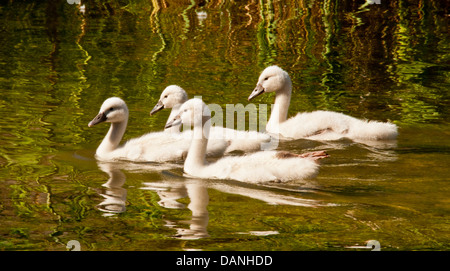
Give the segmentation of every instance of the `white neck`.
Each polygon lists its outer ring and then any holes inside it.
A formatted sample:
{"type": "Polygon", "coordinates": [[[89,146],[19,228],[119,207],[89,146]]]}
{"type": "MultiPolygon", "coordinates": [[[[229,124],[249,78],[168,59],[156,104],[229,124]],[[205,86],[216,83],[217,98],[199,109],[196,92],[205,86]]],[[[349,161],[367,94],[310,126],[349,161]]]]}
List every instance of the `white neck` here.
{"type": "MultiPolygon", "coordinates": [[[[178,104],[173,107],[166,123],[166,124],[170,122],[179,112],[179,108],[180,108],[182,104],[178,104]]],[[[165,131],[173,133],[180,133],[181,127],[181,125],[177,125],[169,128],[166,128],[165,131]]]]}
{"type": "Polygon", "coordinates": [[[290,79],[285,86],[277,91],[275,100],[274,105],[272,109],[270,118],[266,126],[266,131],[273,133],[278,130],[280,124],[286,121],[291,97],[292,87],[290,79]]]}
{"type": "Polygon", "coordinates": [[[198,175],[197,173],[206,165],[205,159],[207,146],[208,142],[210,126],[210,118],[203,118],[201,122],[194,123],[193,136],[186,160],[185,159],[184,170],[185,172],[191,175],[198,175]]]}
{"type": "Polygon", "coordinates": [[[116,123],[112,123],[110,128],[108,132],[96,151],[96,154],[100,156],[104,156],[113,151],[118,147],[127,127],[127,120],[124,121],[116,123]]]}

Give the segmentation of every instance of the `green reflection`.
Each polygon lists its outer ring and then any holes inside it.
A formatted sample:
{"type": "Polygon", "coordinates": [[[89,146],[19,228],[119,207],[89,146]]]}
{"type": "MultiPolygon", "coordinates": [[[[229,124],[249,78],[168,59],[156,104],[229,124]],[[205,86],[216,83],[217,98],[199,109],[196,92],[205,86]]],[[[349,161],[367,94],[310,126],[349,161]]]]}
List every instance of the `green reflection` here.
{"type": "Polygon", "coordinates": [[[260,0],[259,4],[261,21],[258,26],[258,41],[260,49],[259,60],[262,68],[272,64],[276,58],[277,52],[274,47],[276,40],[276,23],[273,4],[273,1],[269,0],[265,4],[263,0],[260,0]]]}

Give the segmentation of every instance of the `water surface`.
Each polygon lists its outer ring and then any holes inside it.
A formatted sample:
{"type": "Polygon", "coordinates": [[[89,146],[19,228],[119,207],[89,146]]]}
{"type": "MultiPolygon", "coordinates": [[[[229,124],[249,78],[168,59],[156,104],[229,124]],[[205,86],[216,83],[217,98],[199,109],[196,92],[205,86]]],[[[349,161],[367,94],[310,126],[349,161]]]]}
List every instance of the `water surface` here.
{"type": "MultiPolygon", "coordinates": [[[[449,166],[450,159],[449,93],[450,63],[448,24],[448,5],[441,1],[381,1],[380,5],[355,1],[254,1],[239,3],[224,1],[193,2],[189,1],[83,1],[83,6],[62,1],[43,3],[14,1],[0,6],[2,25],[0,84],[0,250],[65,250],[69,240],[79,240],[82,250],[351,250],[350,246],[364,246],[367,240],[379,240],[382,250],[449,250],[450,236],[449,166]],[[333,110],[359,118],[394,122],[400,127],[397,141],[377,144],[344,140],[325,142],[298,140],[280,143],[278,149],[298,153],[325,149],[331,157],[323,161],[319,175],[313,180],[278,184],[256,185],[224,180],[197,180],[183,176],[182,163],[99,163],[93,156],[108,128],[105,123],[88,129],[87,123],[97,114],[101,104],[107,97],[118,96],[126,101],[130,110],[130,119],[124,140],[162,129],[170,112],[164,110],[151,118],[148,114],[158,100],[161,91],[170,84],[178,84],[187,90],[190,96],[201,95],[205,102],[218,104],[225,109],[226,104],[248,104],[247,99],[263,69],[273,63],[289,71],[294,87],[289,115],[300,111],[333,110]]],[[[275,96],[267,94],[257,98],[255,103],[271,104],[275,96]]]]}

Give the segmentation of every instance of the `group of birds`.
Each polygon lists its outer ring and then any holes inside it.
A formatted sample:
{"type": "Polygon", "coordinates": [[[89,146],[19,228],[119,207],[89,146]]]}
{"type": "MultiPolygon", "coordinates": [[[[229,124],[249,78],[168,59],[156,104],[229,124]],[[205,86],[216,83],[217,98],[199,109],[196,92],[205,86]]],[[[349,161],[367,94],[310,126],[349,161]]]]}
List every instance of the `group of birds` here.
{"type": "Polygon", "coordinates": [[[184,159],[184,172],[193,177],[212,179],[231,179],[244,182],[259,183],[274,181],[281,182],[311,178],[317,174],[319,169],[318,160],[329,156],[325,151],[319,151],[297,154],[284,151],[269,150],[261,151],[261,146],[271,141],[273,137],[288,139],[335,140],[345,137],[354,140],[391,140],[396,138],[398,133],[396,125],[388,122],[368,121],[362,120],[336,112],[318,111],[299,113],[293,117],[287,119],[292,90],[292,82],[287,72],[277,66],[268,66],[260,75],[256,87],[248,98],[249,101],[266,92],[276,92],[274,105],[264,133],[253,131],[242,131],[216,126],[211,127],[211,111],[203,101],[197,98],[189,99],[187,94],[181,87],[174,85],[167,87],[162,93],[159,100],[150,113],[152,115],[163,109],[172,109],[164,131],[148,133],[119,145],[126,129],[129,113],[126,103],[118,97],[107,98],[102,105],[99,114],[87,125],[90,127],[103,122],[111,123],[110,129],[96,151],[96,157],[100,160],[126,160],[136,162],[164,162],[184,159]],[[246,155],[224,155],[237,150],[244,151],[246,155]],[[220,157],[209,164],[205,157],[220,157]],[[181,124],[194,128],[181,131],[181,124]]]}

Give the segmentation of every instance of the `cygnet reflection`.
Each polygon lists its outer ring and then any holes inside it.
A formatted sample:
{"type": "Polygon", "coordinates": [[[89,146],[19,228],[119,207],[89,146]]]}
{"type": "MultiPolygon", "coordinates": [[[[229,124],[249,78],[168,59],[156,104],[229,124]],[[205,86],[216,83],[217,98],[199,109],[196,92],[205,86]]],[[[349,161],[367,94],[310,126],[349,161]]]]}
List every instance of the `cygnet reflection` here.
{"type": "Polygon", "coordinates": [[[126,178],[125,174],[113,163],[106,163],[98,162],[98,165],[101,170],[109,175],[109,179],[106,183],[102,185],[105,189],[103,193],[99,193],[104,199],[97,207],[100,211],[104,212],[104,216],[111,216],[120,213],[125,212],[126,208],[126,204],[127,190],[121,186],[124,185],[126,178]]]}
{"type": "Polygon", "coordinates": [[[178,202],[178,200],[183,198],[188,197],[190,201],[187,207],[192,213],[190,220],[178,222],[174,221],[166,220],[166,226],[174,229],[178,232],[173,237],[181,239],[186,239],[193,240],[208,237],[207,227],[209,219],[209,215],[207,210],[207,206],[209,202],[209,197],[207,189],[202,180],[190,180],[186,182],[177,181],[150,183],[145,183],[142,189],[155,191],[160,198],[159,205],[169,209],[182,209],[187,208],[185,204],[178,202]],[[189,228],[185,228],[185,224],[189,224],[189,228]]]}

